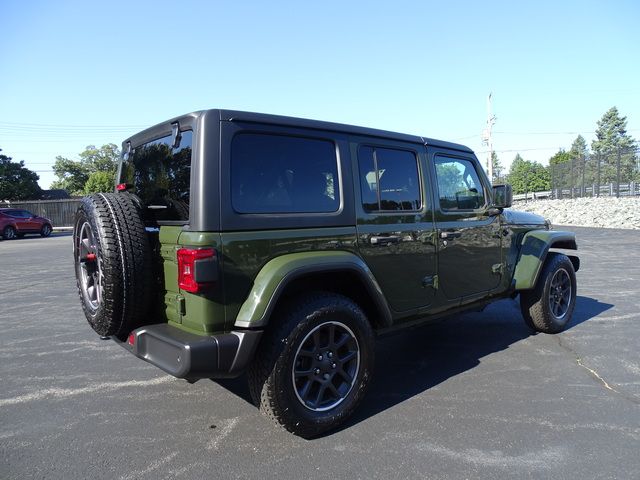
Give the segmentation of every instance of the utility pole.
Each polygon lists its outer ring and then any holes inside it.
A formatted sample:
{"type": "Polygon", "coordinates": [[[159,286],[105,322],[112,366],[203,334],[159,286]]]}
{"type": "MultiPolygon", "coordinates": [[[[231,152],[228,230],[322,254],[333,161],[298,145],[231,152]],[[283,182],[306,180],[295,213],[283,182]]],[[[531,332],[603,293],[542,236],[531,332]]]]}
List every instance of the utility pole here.
{"type": "Polygon", "coordinates": [[[483,144],[488,145],[487,169],[486,167],[487,174],[490,180],[493,181],[493,164],[492,159],[493,155],[492,132],[492,128],[496,120],[496,116],[492,114],[492,93],[489,93],[487,100],[487,108],[488,114],[487,119],[486,126],[483,132],[482,137],[483,144]]]}

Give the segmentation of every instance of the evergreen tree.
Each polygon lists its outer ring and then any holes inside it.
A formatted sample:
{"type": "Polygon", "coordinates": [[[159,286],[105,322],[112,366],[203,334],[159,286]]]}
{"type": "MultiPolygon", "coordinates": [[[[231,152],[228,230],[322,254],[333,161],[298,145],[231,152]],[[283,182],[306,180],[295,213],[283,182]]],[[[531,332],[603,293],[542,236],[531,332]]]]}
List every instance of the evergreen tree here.
{"type": "Polygon", "coordinates": [[[592,143],[591,148],[595,158],[596,165],[600,164],[599,175],[600,183],[604,184],[617,181],[617,163],[620,158],[620,181],[625,182],[631,180],[638,175],[637,166],[636,141],[627,132],[627,118],[620,115],[615,105],[607,111],[597,123],[596,138],[592,143]]]}
{"type": "Polygon", "coordinates": [[[591,165],[588,147],[584,137],[578,135],[574,141],[569,151],[573,165],[575,182],[573,183],[576,185],[590,185],[595,181],[593,174],[594,170],[591,165]]]}
{"type": "Polygon", "coordinates": [[[492,163],[492,169],[493,175],[492,182],[499,182],[504,181],[504,177],[503,177],[502,173],[504,169],[500,161],[496,152],[492,151],[491,159],[492,163]]]}
{"type": "Polygon", "coordinates": [[[572,158],[570,153],[561,148],[561,149],[549,159],[549,167],[551,178],[552,188],[557,189],[570,188],[572,180],[572,158]]]}

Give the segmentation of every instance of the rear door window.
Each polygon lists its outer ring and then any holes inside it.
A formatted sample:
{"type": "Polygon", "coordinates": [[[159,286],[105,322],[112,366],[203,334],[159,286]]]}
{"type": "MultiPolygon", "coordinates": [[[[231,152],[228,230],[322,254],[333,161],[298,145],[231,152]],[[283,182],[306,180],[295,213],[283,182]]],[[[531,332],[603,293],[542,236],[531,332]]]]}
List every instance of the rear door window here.
{"type": "Polygon", "coordinates": [[[416,154],[408,150],[363,146],[359,149],[358,156],[362,202],[363,209],[368,212],[383,211],[419,211],[422,206],[420,184],[416,154]]]}

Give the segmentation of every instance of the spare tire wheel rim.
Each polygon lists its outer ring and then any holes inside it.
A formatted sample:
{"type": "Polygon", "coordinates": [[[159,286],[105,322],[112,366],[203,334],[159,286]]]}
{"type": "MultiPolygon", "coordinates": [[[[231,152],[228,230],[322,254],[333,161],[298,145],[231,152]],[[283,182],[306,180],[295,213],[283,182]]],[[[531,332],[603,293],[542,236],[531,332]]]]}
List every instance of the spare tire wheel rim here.
{"type": "Polygon", "coordinates": [[[84,222],[80,230],[77,258],[77,261],[80,267],[80,284],[83,296],[87,305],[93,311],[97,310],[101,303],[103,291],[101,264],[97,254],[97,248],[94,235],[91,227],[88,222],[84,222]]]}
{"type": "Polygon", "coordinates": [[[331,321],[320,324],[312,329],[304,338],[297,349],[292,368],[292,380],[295,393],[300,403],[310,410],[318,412],[328,411],[341,403],[351,391],[356,382],[360,366],[360,353],[358,341],[352,330],[341,322],[331,321]]]}
{"type": "Polygon", "coordinates": [[[564,268],[561,268],[555,271],[551,280],[549,296],[549,307],[553,316],[559,320],[563,319],[568,312],[572,297],[572,286],[569,274],[564,268]]]}

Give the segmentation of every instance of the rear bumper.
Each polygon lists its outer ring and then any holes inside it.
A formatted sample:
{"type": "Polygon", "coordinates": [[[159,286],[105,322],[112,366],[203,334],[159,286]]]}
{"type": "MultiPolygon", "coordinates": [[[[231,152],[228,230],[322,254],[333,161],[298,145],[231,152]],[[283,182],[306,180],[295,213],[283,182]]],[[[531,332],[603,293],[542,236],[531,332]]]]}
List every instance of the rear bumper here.
{"type": "Polygon", "coordinates": [[[208,336],[189,333],[165,323],[141,327],[131,332],[127,341],[123,342],[113,336],[114,340],[134,355],[160,368],[175,377],[188,379],[233,377],[240,375],[252,358],[259,341],[262,331],[242,330],[208,336]]]}

